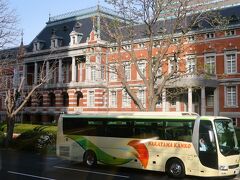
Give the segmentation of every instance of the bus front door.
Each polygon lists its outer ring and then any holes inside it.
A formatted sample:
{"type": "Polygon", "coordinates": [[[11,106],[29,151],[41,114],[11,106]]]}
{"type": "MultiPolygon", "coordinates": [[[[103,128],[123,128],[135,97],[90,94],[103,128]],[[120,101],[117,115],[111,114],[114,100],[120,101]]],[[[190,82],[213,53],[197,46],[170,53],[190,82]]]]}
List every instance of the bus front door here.
{"type": "Polygon", "coordinates": [[[209,168],[218,169],[218,159],[216,141],[215,136],[213,132],[213,126],[211,122],[203,120],[203,121],[200,122],[199,133],[199,148],[198,150],[199,154],[199,158],[202,165],[209,168]]]}

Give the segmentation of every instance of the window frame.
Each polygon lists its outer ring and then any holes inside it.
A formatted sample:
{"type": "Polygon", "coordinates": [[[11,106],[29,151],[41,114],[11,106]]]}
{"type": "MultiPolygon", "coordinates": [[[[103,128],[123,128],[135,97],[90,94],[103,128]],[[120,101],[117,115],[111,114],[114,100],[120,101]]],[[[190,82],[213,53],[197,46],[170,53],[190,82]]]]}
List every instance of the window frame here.
{"type": "Polygon", "coordinates": [[[127,92],[126,90],[122,90],[122,107],[125,108],[130,108],[131,106],[131,98],[127,92]]]}
{"type": "MultiPolygon", "coordinates": [[[[141,71],[144,76],[146,76],[146,60],[141,60],[137,62],[139,70],[141,71]],[[141,64],[142,66],[143,67],[140,66],[141,64]]],[[[142,79],[137,71],[137,80],[142,80],[142,79]]]]}
{"type": "Polygon", "coordinates": [[[204,56],[205,68],[204,66],[205,72],[206,72],[210,74],[216,74],[216,54],[214,53],[207,53],[209,54],[205,54],[204,56]],[[213,61],[210,62],[213,62],[214,60],[214,67],[209,66],[210,68],[206,70],[206,66],[207,64],[211,64],[213,63],[208,63],[208,58],[211,58],[209,57],[213,57],[213,61]]]}
{"type": "Polygon", "coordinates": [[[114,108],[118,107],[117,106],[117,90],[110,90],[109,93],[109,107],[114,108]],[[112,92],[113,93],[114,91],[115,95],[113,96],[112,92]],[[114,100],[113,98],[114,96],[114,100]]]}
{"type": "Polygon", "coordinates": [[[88,107],[94,107],[95,105],[95,91],[93,90],[89,90],[88,93],[87,103],[88,107]],[[92,93],[94,94],[89,94],[92,93]]]}
{"type": "Polygon", "coordinates": [[[227,51],[229,52],[225,52],[224,55],[224,66],[225,68],[224,69],[226,74],[233,74],[237,73],[237,52],[235,51],[227,51]],[[233,71],[232,65],[232,61],[233,63],[232,59],[231,57],[231,63],[230,61],[231,65],[231,70],[229,73],[228,69],[229,71],[228,66],[228,59],[226,58],[230,55],[234,55],[235,57],[235,68],[233,71]]]}
{"type": "Polygon", "coordinates": [[[112,82],[116,82],[117,80],[117,79],[116,64],[110,64],[109,67],[109,81],[112,82]],[[113,71],[114,68],[115,71],[113,71]]]}
{"type": "Polygon", "coordinates": [[[146,107],[146,90],[144,89],[139,89],[137,93],[137,96],[138,98],[141,102],[144,107],[146,107]],[[142,91],[143,93],[144,94],[141,93],[142,91]]]}
{"type": "MultiPolygon", "coordinates": [[[[235,108],[238,107],[238,89],[237,85],[228,85],[224,87],[225,93],[225,99],[224,104],[226,108],[231,108],[231,107],[235,108]],[[232,96],[231,99],[231,103],[229,103],[230,99],[228,97],[228,88],[232,88],[234,87],[235,89],[235,97],[234,99],[234,94],[230,96],[232,96]],[[234,101],[233,100],[235,99],[235,104],[233,104],[234,101]]],[[[232,93],[232,89],[231,92],[229,93],[232,93]]]]}
{"type": "Polygon", "coordinates": [[[186,58],[186,71],[187,73],[191,73],[196,72],[196,64],[197,60],[195,55],[188,55],[186,58]],[[191,69],[188,67],[191,66],[191,69]],[[194,67],[193,65],[194,63],[194,67]]]}

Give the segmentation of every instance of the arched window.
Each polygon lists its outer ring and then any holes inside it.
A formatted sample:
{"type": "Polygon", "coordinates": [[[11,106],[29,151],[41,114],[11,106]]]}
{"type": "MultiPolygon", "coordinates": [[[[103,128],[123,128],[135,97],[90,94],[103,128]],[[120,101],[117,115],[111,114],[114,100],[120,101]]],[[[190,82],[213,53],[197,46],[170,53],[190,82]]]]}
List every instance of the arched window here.
{"type": "Polygon", "coordinates": [[[43,95],[40,94],[39,99],[38,105],[41,107],[43,106],[43,95]]]}
{"type": "Polygon", "coordinates": [[[65,106],[69,106],[69,97],[67,92],[63,92],[62,94],[62,98],[63,102],[62,100],[63,106],[67,107],[65,106]]]}
{"type": "Polygon", "coordinates": [[[56,100],[55,95],[54,93],[49,93],[49,106],[50,106],[54,107],[55,105],[55,98],[56,100]]]}
{"type": "Polygon", "coordinates": [[[82,92],[78,91],[77,93],[76,91],[77,99],[77,106],[80,106],[80,99],[84,97],[83,96],[82,92]]]}
{"type": "Polygon", "coordinates": [[[36,103],[38,107],[42,107],[43,105],[43,95],[39,93],[36,93],[36,98],[35,96],[36,100],[36,103]]]}

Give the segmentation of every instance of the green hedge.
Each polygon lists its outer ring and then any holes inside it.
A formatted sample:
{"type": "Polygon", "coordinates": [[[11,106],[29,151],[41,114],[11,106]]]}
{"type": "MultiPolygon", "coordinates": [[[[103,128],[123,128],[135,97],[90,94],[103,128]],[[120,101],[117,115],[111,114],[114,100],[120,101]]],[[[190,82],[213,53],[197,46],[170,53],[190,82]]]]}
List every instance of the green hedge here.
{"type": "MultiPolygon", "coordinates": [[[[41,125],[23,124],[15,124],[14,131],[14,133],[18,133],[20,134],[30,130],[32,130],[36,128],[41,128],[43,131],[48,132],[53,132],[51,133],[56,134],[57,130],[57,126],[53,126],[41,125]]],[[[7,128],[6,124],[2,124],[1,126],[0,124],[0,131],[6,132],[7,128]]]]}

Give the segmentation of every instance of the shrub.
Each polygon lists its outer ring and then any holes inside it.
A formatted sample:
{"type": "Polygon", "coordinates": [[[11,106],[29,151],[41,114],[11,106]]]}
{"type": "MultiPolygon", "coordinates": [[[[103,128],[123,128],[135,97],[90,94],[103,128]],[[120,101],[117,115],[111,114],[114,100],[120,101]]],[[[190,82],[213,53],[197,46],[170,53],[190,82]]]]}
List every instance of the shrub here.
{"type": "Polygon", "coordinates": [[[47,152],[49,147],[55,146],[56,139],[56,135],[53,133],[45,130],[46,128],[46,126],[36,126],[36,127],[30,130],[28,130],[24,132],[19,136],[17,138],[13,140],[13,147],[19,150],[29,151],[34,152],[45,153],[47,152]]]}

